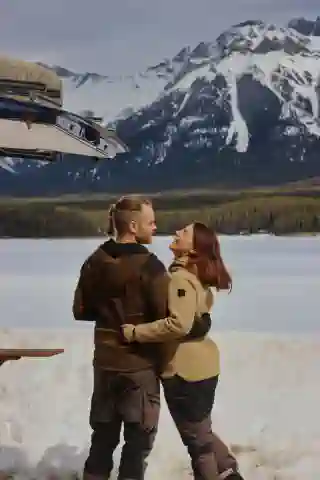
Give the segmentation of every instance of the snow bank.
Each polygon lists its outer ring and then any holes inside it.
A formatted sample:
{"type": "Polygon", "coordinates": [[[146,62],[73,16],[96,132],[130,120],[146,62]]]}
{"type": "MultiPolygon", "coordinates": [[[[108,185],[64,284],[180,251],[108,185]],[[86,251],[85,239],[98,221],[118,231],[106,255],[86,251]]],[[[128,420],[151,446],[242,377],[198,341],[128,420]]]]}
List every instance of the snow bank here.
{"type": "MultiPolygon", "coordinates": [[[[233,447],[238,456],[243,473],[248,480],[315,480],[320,477],[320,427],[318,410],[320,403],[319,373],[320,369],[320,337],[281,337],[244,333],[223,333],[216,336],[221,348],[223,371],[217,393],[217,401],[213,417],[215,428],[233,447]]],[[[34,478],[67,478],[81,470],[87,454],[90,435],[88,415],[92,385],[92,329],[46,331],[30,330],[0,330],[0,343],[2,347],[65,347],[66,353],[50,359],[28,359],[4,364],[0,370],[0,470],[13,473],[15,478],[25,479],[34,478]]],[[[190,472],[188,459],[163,402],[159,435],[150,460],[147,479],[158,480],[165,478],[187,480],[190,472]]],[[[120,457],[117,450],[116,461],[120,457]]]]}

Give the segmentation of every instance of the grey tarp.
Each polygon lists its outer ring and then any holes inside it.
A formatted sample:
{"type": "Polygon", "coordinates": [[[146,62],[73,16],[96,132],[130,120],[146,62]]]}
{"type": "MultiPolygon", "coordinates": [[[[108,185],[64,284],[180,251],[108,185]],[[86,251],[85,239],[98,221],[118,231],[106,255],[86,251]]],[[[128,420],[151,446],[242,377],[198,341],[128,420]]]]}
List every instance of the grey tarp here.
{"type": "Polygon", "coordinates": [[[10,85],[10,82],[15,83],[30,83],[41,84],[44,89],[42,93],[46,96],[55,98],[55,100],[59,102],[59,106],[62,106],[62,81],[56,73],[49,69],[35,63],[29,62],[8,57],[0,56],[0,91],[4,90],[2,85],[6,84],[10,85]]]}

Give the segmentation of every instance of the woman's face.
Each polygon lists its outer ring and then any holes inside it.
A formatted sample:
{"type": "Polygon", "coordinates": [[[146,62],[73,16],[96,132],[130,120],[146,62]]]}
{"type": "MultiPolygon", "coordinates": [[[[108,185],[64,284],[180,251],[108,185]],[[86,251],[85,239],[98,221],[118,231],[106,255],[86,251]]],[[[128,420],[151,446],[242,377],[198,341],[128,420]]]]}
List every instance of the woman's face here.
{"type": "Polygon", "coordinates": [[[190,253],[193,249],[193,241],[194,227],[192,223],[182,229],[177,231],[169,248],[173,252],[175,256],[181,256],[190,253]]]}

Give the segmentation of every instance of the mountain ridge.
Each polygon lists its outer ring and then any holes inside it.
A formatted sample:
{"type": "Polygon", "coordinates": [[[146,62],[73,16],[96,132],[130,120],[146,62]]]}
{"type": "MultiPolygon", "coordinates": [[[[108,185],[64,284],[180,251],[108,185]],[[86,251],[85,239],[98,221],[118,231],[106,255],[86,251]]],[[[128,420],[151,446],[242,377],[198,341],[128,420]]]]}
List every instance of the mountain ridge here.
{"type": "MultiPolygon", "coordinates": [[[[91,73],[78,74],[62,67],[49,67],[58,69],[64,83],[66,108],[77,110],[88,108],[104,118],[105,123],[116,126],[118,135],[129,145],[130,153],[117,156],[114,160],[93,165],[66,157],[62,164],[48,165],[37,169],[30,167],[28,177],[32,182],[36,194],[52,191],[56,193],[113,191],[156,190],[171,188],[188,188],[194,184],[202,188],[219,184],[234,185],[277,184],[320,175],[318,154],[320,143],[320,17],[314,22],[303,19],[292,19],[285,28],[257,20],[249,20],[233,26],[218,36],[215,42],[201,42],[194,48],[185,46],[171,59],[167,59],[146,68],[145,72],[121,78],[131,86],[122,94],[118,83],[117,91],[125,106],[122,110],[117,107],[117,95],[113,96],[114,103],[106,116],[100,87],[107,84],[115,89],[116,81],[107,76],[91,73]],[[85,92],[81,103],[75,100],[81,91],[88,91],[90,86],[93,98],[98,98],[100,111],[95,109],[95,101],[88,102],[85,92]]],[[[32,187],[21,185],[22,181],[16,175],[13,189],[26,192],[32,187]]]]}

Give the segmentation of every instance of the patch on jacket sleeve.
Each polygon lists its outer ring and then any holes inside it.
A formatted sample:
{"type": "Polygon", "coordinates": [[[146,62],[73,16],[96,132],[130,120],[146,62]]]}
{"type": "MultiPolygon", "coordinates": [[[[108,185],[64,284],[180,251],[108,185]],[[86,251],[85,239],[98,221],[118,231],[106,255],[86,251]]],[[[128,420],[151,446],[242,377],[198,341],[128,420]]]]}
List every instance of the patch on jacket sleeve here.
{"type": "Polygon", "coordinates": [[[185,289],[179,289],[177,290],[178,296],[179,297],[183,297],[187,294],[186,293],[185,289]]]}

